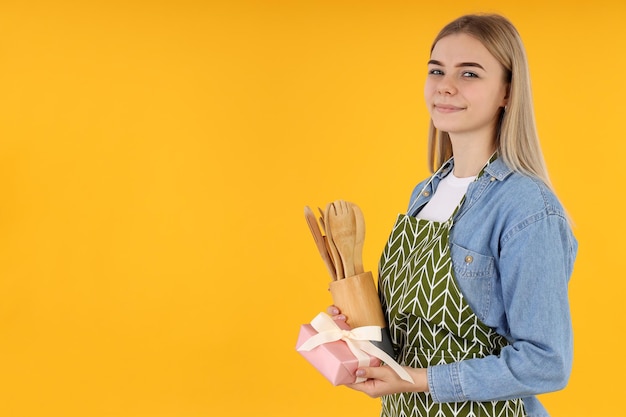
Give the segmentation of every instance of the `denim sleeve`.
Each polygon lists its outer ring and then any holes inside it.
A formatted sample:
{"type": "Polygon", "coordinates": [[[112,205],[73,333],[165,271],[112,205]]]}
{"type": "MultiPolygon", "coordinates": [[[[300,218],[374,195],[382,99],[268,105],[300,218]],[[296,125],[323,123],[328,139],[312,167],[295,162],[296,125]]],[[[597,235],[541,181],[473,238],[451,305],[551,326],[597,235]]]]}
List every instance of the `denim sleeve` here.
{"type": "Polygon", "coordinates": [[[568,296],[568,283],[577,249],[577,244],[566,221],[562,216],[542,213],[534,216],[519,224],[502,237],[500,257],[498,263],[508,327],[504,332],[510,344],[502,349],[500,354],[443,365],[428,368],[428,383],[433,400],[437,402],[486,401],[513,399],[562,389],[567,383],[572,368],[573,342],[568,296]]]}

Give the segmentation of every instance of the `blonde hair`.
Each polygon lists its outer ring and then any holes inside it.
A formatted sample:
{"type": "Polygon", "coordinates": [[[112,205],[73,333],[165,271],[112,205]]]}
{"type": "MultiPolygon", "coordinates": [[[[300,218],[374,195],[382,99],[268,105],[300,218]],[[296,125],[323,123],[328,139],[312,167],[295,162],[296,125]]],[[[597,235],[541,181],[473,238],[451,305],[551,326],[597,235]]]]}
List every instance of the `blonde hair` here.
{"type": "MultiPolygon", "coordinates": [[[[504,69],[506,80],[510,85],[507,105],[501,112],[495,140],[499,155],[509,167],[515,171],[538,178],[552,189],[539,141],[535,122],[528,65],[525,51],[520,35],[510,21],[499,15],[485,14],[487,15],[465,15],[451,22],[441,30],[433,42],[431,52],[439,40],[449,35],[463,33],[471,36],[480,41],[493,56],[497,59],[504,69]]],[[[431,119],[429,135],[429,168],[433,172],[452,156],[452,147],[448,133],[437,130],[431,119]]]]}

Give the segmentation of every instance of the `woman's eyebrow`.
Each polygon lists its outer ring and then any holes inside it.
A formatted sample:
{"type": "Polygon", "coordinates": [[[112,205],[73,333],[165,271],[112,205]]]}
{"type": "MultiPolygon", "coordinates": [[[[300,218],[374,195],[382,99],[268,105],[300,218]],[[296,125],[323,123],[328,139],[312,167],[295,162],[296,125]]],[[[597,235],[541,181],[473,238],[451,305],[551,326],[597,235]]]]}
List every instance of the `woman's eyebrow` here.
{"type": "MultiPolygon", "coordinates": [[[[462,67],[476,67],[485,70],[483,66],[478,63],[472,62],[462,62],[454,66],[459,68],[462,67]]],[[[429,60],[428,63],[430,65],[444,66],[440,61],[434,60],[429,60]]]]}
{"type": "Polygon", "coordinates": [[[485,70],[483,66],[478,63],[472,62],[464,62],[457,64],[456,67],[475,67],[485,70]]]}

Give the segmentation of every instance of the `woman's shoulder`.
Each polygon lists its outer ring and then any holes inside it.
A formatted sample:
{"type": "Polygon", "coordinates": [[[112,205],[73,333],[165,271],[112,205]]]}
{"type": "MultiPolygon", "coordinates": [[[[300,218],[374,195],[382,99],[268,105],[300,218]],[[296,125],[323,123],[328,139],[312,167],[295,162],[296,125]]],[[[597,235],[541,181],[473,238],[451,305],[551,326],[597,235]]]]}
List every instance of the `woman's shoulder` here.
{"type": "Polygon", "coordinates": [[[502,159],[499,159],[486,168],[486,172],[491,178],[495,184],[492,191],[497,198],[492,199],[494,203],[515,210],[520,216],[542,213],[549,215],[553,214],[565,217],[565,211],[557,196],[551,188],[543,181],[540,178],[525,174],[515,170],[506,165],[502,159]]]}
{"type": "Polygon", "coordinates": [[[522,241],[529,241],[528,233],[535,235],[539,232],[544,236],[553,236],[552,242],[562,242],[564,247],[568,247],[572,262],[575,257],[577,245],[568,215],[559,199],[552,189],[540,179],[517,172],[512,172],[503,180],[498,182],[498,185],[493,188],[493,198],[488,199],[492,207],[494,217],[497,221],[501,245],[512,240],[516,236],[524,236],[522,241]]]}
{"type": "Polygon", "coordinates": [[[565,216],[564,209],[560,201],[554,191],[539,178],[534,177],[517,172],[512,172],[500,182],[500,186],[496,187],[496,191],[504,197],[500,200],[505,204],[509,203],[512,208],[517,208],[521,215],[528,214],[541,213],[565,216]]]}

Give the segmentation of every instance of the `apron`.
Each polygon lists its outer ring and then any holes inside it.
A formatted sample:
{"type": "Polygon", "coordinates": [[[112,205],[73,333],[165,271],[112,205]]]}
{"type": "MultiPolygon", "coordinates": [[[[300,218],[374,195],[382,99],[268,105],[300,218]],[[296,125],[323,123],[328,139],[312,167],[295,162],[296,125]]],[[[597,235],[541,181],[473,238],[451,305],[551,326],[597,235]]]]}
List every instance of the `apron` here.
{"type": "MultiPolygon", "coordinates": [[[[400,214],[397,219],[381,257],[379,289],[394,348],[398,354],[397,362],[403,365],[420,368],[499,354],[501,348],[508,344],[507,340],[480,321],[465,300],[456,283],[450,251],[449,238],[454,216],[464,202],[464,196],[451,217],[445,222],[430,221],[400,214]]],[[[400,393],[382,397],[382,417],[525,417],[522,400],[480,402],[434,403],[429,393],[400,393]]]]}

